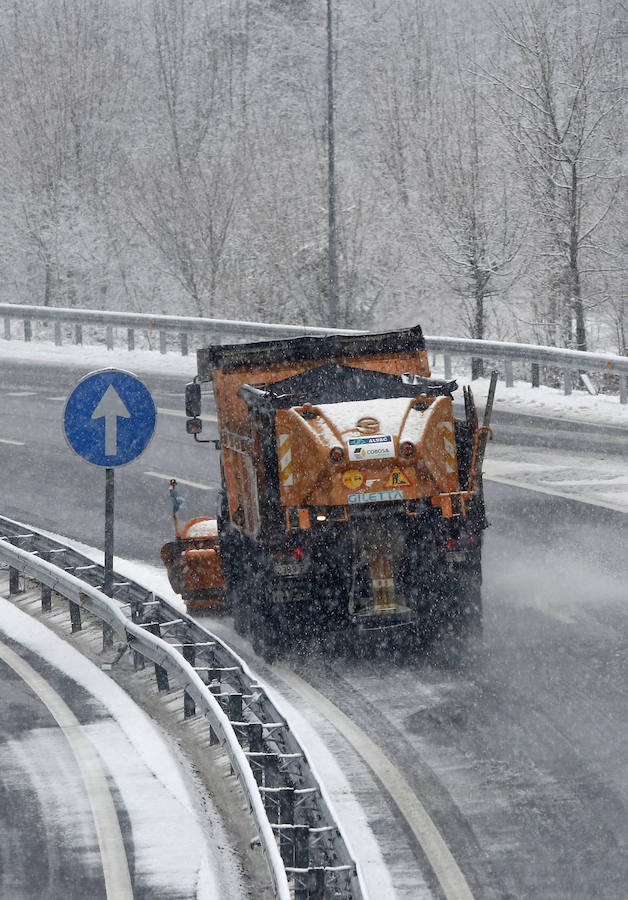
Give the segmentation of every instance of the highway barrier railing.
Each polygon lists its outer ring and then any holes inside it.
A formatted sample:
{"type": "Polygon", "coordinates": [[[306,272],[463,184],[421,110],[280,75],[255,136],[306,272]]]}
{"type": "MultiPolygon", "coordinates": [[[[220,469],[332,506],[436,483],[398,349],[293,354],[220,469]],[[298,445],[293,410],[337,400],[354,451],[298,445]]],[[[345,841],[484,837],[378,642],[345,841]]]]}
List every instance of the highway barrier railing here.
{"type": "MultiPolygon", "coordinates": [[[[21,322],[21,337],[28,342],[33,338],[33,323],[48,323],[53,326],[52,338],[57,346],[63,342],[63,326],[71,327],[75,344],[83,343],[83,326],[93,326],[104,332],[104,344],[110,350],[114,349],[116,333],[126,329],[126,345],[129,350],[135,349],[137,331],[157,335],[160,353],[166,354],[174,334],[181,354],[188,355],[191,335],[197,341],[201,335],[206,344],[243,340],[258,340],[338,333],[360,333],[354,330],[193,317],[144,314],[9,304],[0,304],[0,318],[4,318],[4,336],[7,341],[13,337],[12,322],[21,322]]],[[[545,380],[555,385],[561,383],[565,395],[571,394],[574,386],[581,382],[592,394],[598,390],[588,376],[593,373],[605,379],[604,391],[618,394],[621,405],[628,403],[628,357],[536,345],[435,336],[425,336],[426,344],[430,353],[443,355],[444,378],[450,378],[452,373],[452,359],[461,357],[471,360],[472,377],[482,372],[484,362],[499,370],[507,387],[514,387],[515,368],[525,371],[524,377],[536,388],[540,385],[545,371],[545,380]]]]}
{"type": "Polygon", "coordinates": [[[132,653],[135,669],[143,669],[146,659],[154,664],[158,690],[168,691],[173,683],[183,690],[184,718],[203,715],[209,724],[211,743],[222,745],[247,801],[269,869],[275,896],[281,900],[304,896],[317,900],[330,896],[352,900],[367,900],[367,892],[324,790],[287,723],[245,663],[224,642],[175,607],[134,581],[115,575],[113,599],[103,593],[104,568],[77,551],[7,518],[0,517],[0,566],[9,570],[9,596],[16,601],[28,582],[41,586],[41,614],[51,612],[53,596],[67,602],[72,633],[83,628],[82,610],[102,621],[104,649],[113,649],[113,635],[122,641],[115,654],[118,661],[127,649],[132,653]]]}
{"type": "Polygon", "coordinates": [[[168,336],[178,336],[180,352],[186,356],[189,351],[189,336],[200,334],[214,336],[217,342],[226,338],[238,340],[246,339],[255,340],[259,339],[335,333],[334,329],[312,326],[282,325],[243,321],[167,315],[155,315],[82,309],[6,304],[0,304],[0,318],[4,318],[4,338],[9,341],[13,335],[11,323],[17,321],[22,323],[22,336],[25,341],[33,340],[33,322],[53,324],[53,337],[56,345],[61,346],[63,342],[63,325],[72,327],[74,344],[82,344],[84,339],[83,326],[95,326],[104,330],[104,341],[107,349],[114,349],[114,329],[126,330],[126,343],[129,350],[135,350],[135,332],[142,331],[159,336],[159,351],[164,354],[168,351],[168,336]]]}

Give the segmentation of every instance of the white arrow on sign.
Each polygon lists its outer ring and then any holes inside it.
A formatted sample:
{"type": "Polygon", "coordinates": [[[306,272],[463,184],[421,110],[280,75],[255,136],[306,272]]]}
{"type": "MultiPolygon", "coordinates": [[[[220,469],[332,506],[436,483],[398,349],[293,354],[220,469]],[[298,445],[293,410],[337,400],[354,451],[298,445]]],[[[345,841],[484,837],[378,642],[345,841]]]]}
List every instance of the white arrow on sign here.
{"type": "Polygon", "coordinates": [[[94,419],[105,417],[105,455],[110,456],[117,456],[117,417],[130,418],[131,415],[113,385],[109,385],[106,391],[93,412],[91,418],[94,419]]]}

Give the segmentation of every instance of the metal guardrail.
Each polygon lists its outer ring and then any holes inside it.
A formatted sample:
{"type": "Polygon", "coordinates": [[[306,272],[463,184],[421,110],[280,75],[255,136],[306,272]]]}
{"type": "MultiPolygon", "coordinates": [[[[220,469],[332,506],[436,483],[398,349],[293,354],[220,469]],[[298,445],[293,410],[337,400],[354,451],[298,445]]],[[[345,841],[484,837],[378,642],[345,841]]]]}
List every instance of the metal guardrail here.
{"type": "Polygon", "coordinates": [[[599,372],[617,376],[620,403],[624,404],[628,403],[628,357],[611,354],[603,354],[536,345],[432,336],[426,336],[425,340],[430,352],[442,352],[444,357],[444,378],[451,378],[451,357],[455,355],[478,359],[503,362],[506,387],[514,387],[513,362],[530,364],[532,386],[538,387],[540,383],[540,366],[548,366],[562,371],[564,393],[569,396],[572,392],[574,375],[590,372],[599,372]]]}
{"type": "MultiPolygon", "coordinates": [[[[189,335],[207,335],[207,342],[219,343],[225,338],[254,340],[271,338],[340,333],[357,334],[355,330],[264,323],[230,320],[143,314],[8,304],[0,304],[0,318],[4,318],[4,337],[8,340],[12,338],[11,323],[17,320],[23,323],[23,339],[32,340],[32,322],[51,322],[54,326],[54,341],[59,346],[62,342],[62,324],[74,326],[74,343],[82,344],[84,324],[105,328],[105,344],[108,349],[114,348],[114,329],[127,329],[127,349],[135,350],[135,331],[140,330],[158,334],[160,353],[168,352],[168,335],[178,335],[181,354],[187,355],[189,351],[189,335]]],[[[487,360],[493,366],[501,362],[506,387],[514,387],[514,362],[529,367],[532,386],[539,387],[541,379],[541,366],[550,367],[561,372],[564,394],[571,394],[575,380],[583,373],[593,372],[616,376],[620,404],[628,403],[628,357],[517,343],[508,343],[436,336],[425,336],[426,344],[430,353],[442,353],[444,360],[444,378],[451,378],[453,357],[465,357],[474,360],[487,360]]]]}
{"type": "Polygon", "coordinates": [[[9,341],[12,336],[11,321],[23,322],[23,337],[26,342],[32,340],[32,322],[51,322],[54,326],[54,343],[61,347],[63,340],[62,325],[74,325],[74,344],[83,344],[83,325],[102,326],[105,330],[105,342],[107,349],[114,349],[114,329],[127,329],[127,349],[135,350],[135,332],[139,330],[159,334],[160,352],[165,354],[167,350],[167,335],[178,335],[182,355],[188,355],[188,335],[211,334],[219,340],[225,337],[257,339],[337,333],[335,329],[312,326],[280,325],[254,322],[167,315],[154,315],[120,312],[7,304],[0,304],[0,318],[4,318],[4,338],[9,341]]]}
{"type": "Polygon", "coordinates": [[[184,714],[187,719],[199,712],[209,721],[211,742],[222,744],[250,807],[278,900],[332,896],[349,900],[367,900],[367,895],[338,824],[334,819],[327,799],[310,768],[306,756],[281,715],[243,661],[217,637],[164,600],[132,581],[115,575],[113,599],[101,592],[104,569],[77,551],[0,516],[0,565],[8,567],[10,596],[20,595],[20,576],[41,585],[42,613],[50,612],[53,593],[68,601],[72,632],[82,629],[81,610],[85,610],[103,622],[103,647],[113,647],[113,633],[132,651],[136,669],[143,668],[145,658],[154,664],[158,690],[169,690],[171,677],[184,691],[184,714]]]}

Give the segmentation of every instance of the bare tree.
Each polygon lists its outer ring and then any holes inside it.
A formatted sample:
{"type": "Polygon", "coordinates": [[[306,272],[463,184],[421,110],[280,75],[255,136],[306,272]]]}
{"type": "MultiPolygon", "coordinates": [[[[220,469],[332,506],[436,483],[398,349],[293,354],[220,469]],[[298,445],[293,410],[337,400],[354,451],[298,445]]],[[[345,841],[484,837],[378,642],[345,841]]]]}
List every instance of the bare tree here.
{"type": "MultiPolygon", "coordinates": [[[[516,212],[517,204],[501,154],[496,146],[495,135],[474,81],[459,76],[457,93],[450,87],[441,109],[441,123],[429,154],[431,171],[430,214],[425,227],[419,230],[430,264],[459,299],[466,333],[474,339],[486,339],[490,310],[489,301],[506,293],[518,275],[517,265],[527,225],[516,212]]],[[[476,360],[476,371],[482,361],[476,360]]]]}
{"type": "MultiPolygon", "coordinates": [[[[537,249],[546,269],[549,300],[546,318],[554,325],[547,337],[585,351],[587,347],[586,322],[587,302],[582,270],[591,266],[593,239],[617,199],[615,160],[610,144],[613,117],[619,112],[619,101],[611,74],[613,49],[607,37],[604,4],[559,3],[550,5],[533,0],[524,0],[496,16],[513,54],[508,68],[482,69],[486,84],[496,93],[496,110],[507,133],[538,222],[537,249]]],[[[493,102],[493,94],[486,91],[487,102],[493,102]]]]}
{"type": "Polygon", "coordinates": [[[130,216],[158,257],[158,265],[182,291],[196,315],[212,315],[215,311],[222,269],[246,173],[244,120],[236,121],[234,103],[242,114],[248,39],[245,13],[241,21],[228,20],[230,31],[225,33],[222,7],[211,8],[205,3],[182,0],[153,0],[143,31],[146,45],[152,53],[147,107],[143,113],[143,123],[152,153],[127,156],[129,183],[135,203],[130,216]]]}
{"type": "Polygon", "coordinates": [[[121,132],[119,115],[124,107],[124,80],[115,29],[106,4],[94,7],[85,0],[42,3],[3,3],[0,31],[0,108],[4,125],[0,148],[0,171],[4,187],[3,202],[11,207],[8,219],[14,231],[2,235],[19,249],[12,259],[14,268],[22,256],[27,271],[39,273],[27,283],[39,282],[32,294],[43,303],[100,303],[110,281],[109,244],[99,219],[96,198],[109,189],[113,159],[121,132]]]}
{"type": "Polygon", "coordinates": [[[373,129],[377,137],[373,147],[381,163],[380,183],[387,193],[394,189],[403,207],[414,213],[416,201],[420,203],[427,193],[427,186],[432,176],[433,144],[440,122],[443,77],[447,67],[443,54],[443,46],[438,40],[441,11],[425,0],[402,0],[397,4],[389,4],[379,15],[379,27],[384,32],[373,64],[375,75],[370,84],[370,97],[374,114],[373,129]]]}

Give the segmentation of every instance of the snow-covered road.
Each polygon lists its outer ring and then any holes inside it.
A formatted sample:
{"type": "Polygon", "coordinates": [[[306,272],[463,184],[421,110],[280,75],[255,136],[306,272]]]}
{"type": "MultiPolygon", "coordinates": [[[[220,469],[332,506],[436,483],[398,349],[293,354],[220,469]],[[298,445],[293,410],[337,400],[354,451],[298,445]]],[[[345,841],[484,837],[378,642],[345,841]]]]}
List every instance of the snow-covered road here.
{"type": "Polygon", "coordinates": [[[13,848],[8,856],[0,850],[0,896],[13,899],[41,896],[80,898],[192,898],[215,900],[219,897],[242,898],[247,896],[230,841],[213,802],[194,777],[189,763],[126,692],[67,642],[7,600],[0,598],[0,665],[4,670],[0,706],[4,711],[0,750],[0,792],[4,798],[0,815],[0,848],[13,848]]]}
{"type": "MultiPolygon", "coordinates": [[[[623,556],[615,535],[624,533],[622,513],[628,512],[628,458],[623,445],[628,433],[628,410],[614,397],[594,397],[578,392],[567,398],[557,391],[518,384],[512,391],[499,385],[495,412],[509,427],[498,428],[485,456],[489,515],[496,527],[488,531],[485,558],[486,644],[464,672],[446,672],[428,662],[384,671],[379,662],[328,668],[320,661],[296,669],[371,734],[377,728],[380,743],[447,834],[476,897],[498,897],[502,885],[515,897],[585,897],[607,866],[610,875],[603,882],[613,900],[626,873],[619,855],[596,840],[598,831],[617,846],[626,838],[617,812],[628,791],[620,766],[624,738],[614,723],[625,719],[624,688],[616,663],[625,657],[623,597],[623,556]],[[578,834],[586,834],[597,852],[583,869],[578,834]],[[524,439],[503,440],[517,416],[524,439]],[[608,735],[604,747],[592,743],[591,728],[608,735]],[[549,446],[562,428],[558,450],[549,446]]],[[[369,851],[374,836],[399,897],[434,896],[433,887],[420,871],[424,865],[369,772],[347,746],[337,727],[328,725],[315,755],[336,759],[323,770],[342,802],[359,800],[367,820],[352,841],[359,861],[377,877],[378,861],[369,851]]],[[[182,384],[193,376],[194,359],[64,348],[62,353],[35,345],[26,349],[34,364],[64,365],[80,376],[101,365],[115,365],[154,377],[167,392],[165,376],[176,375],[182,384]]],[[[164,572],[148,565],[116,558],[116,568],[172,600],[164,572]]],[[[286,704],[286,713],[313,723],[317,714],[297,692],[286,704]]],[[[212,478],[201,470],[213,457],[198,451],[188,477],[206,491],[212,478]]],[[[251,665],[271,680],[276,677],[248,649],[251,665]]],[[[487,381],[473,383],[480,412],[487,381]]],[[[168,450],[182,467],[181,444],[172,443],[168,450]]],[[[276,689],[289,694],[277,668],[276,689]]],[[[146,537],[158,544],[152,521],[146,537]]],[[[316,741],[318,726],[308,731],[308,741],[316,741]]],[[[14,344],[16,360],[25,346],[14,344]]],[[[230,624],[219,625],[228,638],[230,624]]],[[[158,478],[169,474],[156,468],[158,478]]]]}

